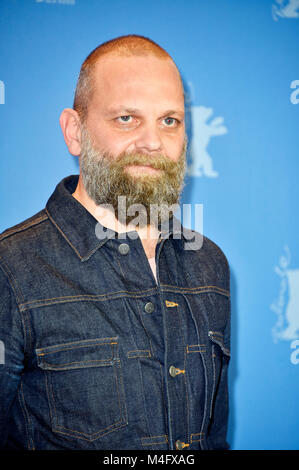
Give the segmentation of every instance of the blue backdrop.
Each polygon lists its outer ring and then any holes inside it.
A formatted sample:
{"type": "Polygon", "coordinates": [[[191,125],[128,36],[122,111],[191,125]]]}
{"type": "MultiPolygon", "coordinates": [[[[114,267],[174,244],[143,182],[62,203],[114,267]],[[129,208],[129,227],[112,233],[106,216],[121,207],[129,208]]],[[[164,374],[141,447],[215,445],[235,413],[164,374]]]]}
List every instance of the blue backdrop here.
{"type": "Polygon", "coordinates": [[[189,143],[187,186],[181,202],[203,205],[204,234],[220,245],[230,262],[232,277],[232,356],[230,374],[230,403],[229,440],[233,449],[299,449],[299,403],[298,399],[299,347],[298,145],[299,125],[299,0],[152,0],[148,2],[130,0],[0,0],[0,167],[1,173],[0,196],[0,231],[25,219],[42,208],[58,182],[67,175],[78,173],[77,160],[68,154],[58,122],[63,107],[71,107],[77,78],[81,64],[90,51],[102,42],[119,35],[133,33],[148,36],[164,47],[172,55],[181,71],[185,85],[189,143]]]}

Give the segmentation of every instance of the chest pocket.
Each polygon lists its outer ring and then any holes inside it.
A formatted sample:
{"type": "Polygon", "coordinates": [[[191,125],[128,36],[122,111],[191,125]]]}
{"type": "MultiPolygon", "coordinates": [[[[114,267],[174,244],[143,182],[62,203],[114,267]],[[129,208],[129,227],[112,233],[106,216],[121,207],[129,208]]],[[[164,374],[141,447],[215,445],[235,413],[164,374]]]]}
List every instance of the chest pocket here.
{"type": "Polygon", "coordinates": [[[117,338],[99,338],[67,343],[36,349],[38,367],[44,371],[46,388],[50,411],[52,430],[65,435],[91,441],[99,438],[107,433],[118,429],[127,424],[125,400],[120,363],[118,355],[118,343],[117,338]]]}

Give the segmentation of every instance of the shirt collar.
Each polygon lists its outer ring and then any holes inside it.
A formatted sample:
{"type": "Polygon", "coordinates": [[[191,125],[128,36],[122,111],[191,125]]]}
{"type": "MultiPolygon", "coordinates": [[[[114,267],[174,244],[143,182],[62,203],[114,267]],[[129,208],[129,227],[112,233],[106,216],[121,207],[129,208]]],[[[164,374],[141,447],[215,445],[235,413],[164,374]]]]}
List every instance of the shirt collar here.
{"type": "MultiPolygon", "coordinates": [[[[83,205],[78,202],[72,195],[77,186],[79,175],[72,175],[63,179],[57,186],[46,205],[46,211],[50,219],[57,229],[77,254],[81,261],[85,261],[91,257],[94,253],[110,239],[115,237],[115,232],[109,229],[105,232],[108,234],[100,239],[96,235],[98,223],[102,229],[101,233],[106,230],[83,205]]],[[[171,234],[176,238],[180,238],[184,234],[181,223],[177,218],[173,217],[167,223],[163,223],[160,228],[162,239],[169,238],[171,234]]]]}

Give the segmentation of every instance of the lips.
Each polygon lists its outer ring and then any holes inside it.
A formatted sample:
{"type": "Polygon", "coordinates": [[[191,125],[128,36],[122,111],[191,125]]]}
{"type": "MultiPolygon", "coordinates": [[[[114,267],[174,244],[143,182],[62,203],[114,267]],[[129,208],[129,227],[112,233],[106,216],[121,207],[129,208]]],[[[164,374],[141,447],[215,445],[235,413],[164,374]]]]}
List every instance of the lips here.
{"type": "Polygon", "coordinates": [[[144,170],[148,169],[156,173],[162,171],[158,168],[154,168],[156,167],[153,165],[141,163],[139,164],[129,164],[124,168],[130,169],[128,168],[133,168],[135,167],[137,169],[144,170]]]}

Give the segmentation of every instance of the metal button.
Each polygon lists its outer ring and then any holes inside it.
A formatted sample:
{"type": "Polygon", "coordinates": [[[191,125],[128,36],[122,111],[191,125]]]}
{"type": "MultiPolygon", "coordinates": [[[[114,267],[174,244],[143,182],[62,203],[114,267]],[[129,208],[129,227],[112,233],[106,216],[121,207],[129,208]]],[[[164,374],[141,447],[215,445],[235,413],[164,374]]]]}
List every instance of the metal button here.
{"type": "Polygon", "coordinates": [[[169,368],[169,373],[172,377],[176,377],[177,373],[177,368],[175,366],[171,365],[169,368]]]}
{"type": "Polygon", "coordinates": [[[148,313],[152,313],[154,311],[155,307],[153,303],[151,302],[147,302],[144,307],[145,312],[148,313]]]}
{"type": "Polygon", "coordinates": [[[119,252],[121,255],[125,255],[129,252],[130,248],[128,244],[124,243],[120,244],[118,248],[119,252]]]}
{"type": "Polygon", "coordinates": [[[179,440],[178,439],[175,443],[176,449],[178,450],[182,450],[185,446],[185,444],[179,440]]]}
{"type": "Polygon", "coordinates": [[[175,443],[176,448],[177,450],[181,450],[185,448],[185,447],[189,447],[189,444],[186,443],[179,440],[178,439],[175,443]]]}

